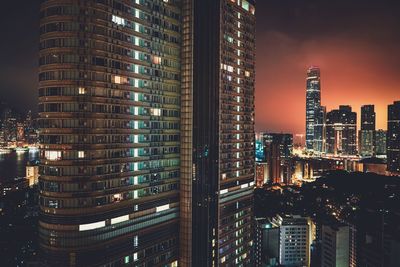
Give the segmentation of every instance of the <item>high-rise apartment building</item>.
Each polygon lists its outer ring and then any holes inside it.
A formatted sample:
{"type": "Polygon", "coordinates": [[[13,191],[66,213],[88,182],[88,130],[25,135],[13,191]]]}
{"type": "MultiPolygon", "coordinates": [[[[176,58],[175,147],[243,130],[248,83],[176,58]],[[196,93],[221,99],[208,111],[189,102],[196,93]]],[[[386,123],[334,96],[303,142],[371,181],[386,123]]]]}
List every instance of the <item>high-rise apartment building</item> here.
{"type": "Polygon", "coordinates": [[[321,88],[320,69],[317,67],[311,67],[307,70],[306,87],[306,149],[310,151],[314,149],[315,129],[315,125],[319,116],[321,112],[320,107],[321,109],[321,88]]]}
{"type": "Polygon", "coordinates": [[[394,103],[388,106],[388,110],[387,145],[387,170],[392,173],[396,174],[400,174],[400,101],[395,101],[394,103]]]}
{"type": "Polygon", "coordinates": [[[180,148],[181,46],[181,0],[137,0],[133,1],[101,0],[47,0],[42,3],[40,13],[39,120],[41,132],[40,199],[40,241],[45,259],[50,266],[120,266],[124,265],[153,266],[176,266],[178,258],[180,148]]]}
{"type": "Polygon", "coordinates": [[[352,112],[351,106],[340,106],[338,110],[333,110],[327,113],[326,126],[326,149],[327,153],[337,155],[343,155],[347,156],[356,155],[357,153],[356,128],[357,130],[357,116],[356,112],[352,112]]]}
{"type": "Polygon", "coordinates": [[[322,255],[321,264],[322,267],[334,267],[338,266],[349,267],[356,267],[356,234],[354,226],[334,222],[336,223],[323,223],[321,231],[321,257],[322,255]]]}
{"type": "Polygon", "coordinates": [[[370,157],[374,155],[375,147],[375,132],[376,118],[376,114],[374,109],[374,105],[365,105],[361,107],[361,129],[359,132],[359,154],[363,157],[370,157]]]}
{"type": "Polygon", "coordinates": [[[183,43],[182,112],[181,182],[180,265],[185,266],[252,266],[253,231],[252,226],[255,148],[254,121],[255,36],[255,1],[211,0],[187,0],[184,7],[183,43]]]}
{"type": "Polygon", "coordinates": [[[311,244],[315,237],[315,226],[309,217],[303,217],[296,215],[291,216],[287,215],[285,216],[277,216],[272,223],[279,227],[279,263],[284,266],[310,266],[311,260],[311,244]]]}
{"type": "Polygon", "coordinates": [[[172,266],[252,266],[253,233],[252,228],[255,144],[254,131],[255,27],[255,0],[136,0],[132,1],[112,0],[45,0],[41,6],[39,88],[39,120],[42,146],[39,184],[40,190],[40,242],[47,264],[53,266],[172,266]]]}
{"type": "Polygon", "coordinates": [[[387,131],[380,129],[375,132],[375,154],[378,156],[382,156],[386,157],[386,151],[387,147],[386,143],[387,135],[387,131]]]}

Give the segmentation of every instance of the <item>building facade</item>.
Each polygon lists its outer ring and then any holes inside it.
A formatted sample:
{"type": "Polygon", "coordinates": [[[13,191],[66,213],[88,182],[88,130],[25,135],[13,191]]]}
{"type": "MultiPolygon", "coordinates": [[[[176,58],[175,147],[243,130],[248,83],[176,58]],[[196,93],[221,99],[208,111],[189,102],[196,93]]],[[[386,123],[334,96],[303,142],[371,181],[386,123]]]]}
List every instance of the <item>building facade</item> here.
{"type": "Polygon", "coordinates": [[[284,266],[310,266],[311,260],[311,243],[313,242],[315,227],[310,218],[294,215],[292,216],[278,216],[274,219],[273,223],[279,227],[279,263],[284,266]]]}
{"type": "Polygon", "coordinates": [[[387,152],[386,151],[387,147],[386,143],[387,135],[387,131],[380,129],[375,132],[375,153],[377,156],[386,157],[387,152]]]}
{"type": "Polygon", "coordinates": [[[392,173],[396,174],[400,174],[400,101],[395,101],[394,103],[388,106],[388,110],[387,145],[387,170],[392,173]]]}
{"type": "Polygon", "coordinates": [[[315,129],[314,128],[317,121],[318,114],[320,113],[321,103],[321,88],[320,69],[317,67],[311,67],[307,70],[306,87],[306,149],[310,151],[314,149],[314,138],[315,132],[314,134],[315,129]]]}
{"type": "Polygon", "coordinates": [[[352,112],[351,106],[340,106],[338,110],[333,110],[327,113],[326,126],[326,149],[327,153],[340,156],[353,156],[357,154],[357,135],[356,137],[357,129],[357,116],[356,112],[352,112]]]}
{"type": "Polygon", "coordinates": [[[268,169],[267,168],[268,173],[267,175],[273,183],[281,183],[290,184],[292,176],[292,164],[293,142],[293,134],[268,133],[263,134],[264,144],[264,151],[268,169]]]}
{"type": "Polygon", "coordinates": [[[370,157],[374,155],[375,149],[375,139],[376,119],[376,115],[374,105],[365,105],[361,107],[361,128],[359,132],[359,154],[363,157],[370,157]]]}
{"type": "Polygon", "coordinates": [[[42,3],[40,13],[39,121],[41,138],[40,193],[40,242],[46,263],[51,266],[122,266],[126,265],[151,266],[177,266],[178,255],[180,152],[181,36],[181,1],[142,0],[128,1],[106,0],[47,0],[42,3]]]}
{"type": "Polygon", "coordinates": [[[180,262],[183,266],[252,266],[253,233],[252,229],[254,173],[255,149],[254,120],[255,36],[255,1],[207,0],[185,1],[184,12],[183,41],[184,61],[182,99],[181,201],[180,262]]]}
{"type": "Polygon", "coordinates": [[[326,109],[325,105],[315,109],[315,117],[314,134],[313,149],[315,154],[320,154],[318,155],[325,153],[325,149],[326,143],[325,145],[326,135],[326,109]]]}
{"type": "Polygon", "coordinates": [[[349,225],[338,223],[326,223],[322,225],[321,234],[321,257],[322,255],[321,264],[322,267],[334,267],[338,266],[349,267],[356,267],[356,237],[355,228],[349,225]]]}

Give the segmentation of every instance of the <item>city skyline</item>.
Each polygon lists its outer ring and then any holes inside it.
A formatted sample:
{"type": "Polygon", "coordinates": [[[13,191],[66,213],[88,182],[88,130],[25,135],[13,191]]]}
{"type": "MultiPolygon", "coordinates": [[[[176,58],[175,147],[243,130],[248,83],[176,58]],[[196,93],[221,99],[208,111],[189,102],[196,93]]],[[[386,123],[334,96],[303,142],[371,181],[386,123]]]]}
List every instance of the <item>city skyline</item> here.
{"type": "MultiPolygon", "coordinates": [[[[271,1],[259,1],[256,15],[258,20],[256,38],[258,55],[256,63],[257,76],[256,91],[256,131],[290,132],[294,134],[305,133],[304,119],[305,115],[303,111],[305,106],[304,93],[306,69],[312,64],[321,67],[322,91],[322,105],[327,107],[327,111],[337,108],[341,105],[350,105],[357,113],[359,122],[361,105],[374,104],[377,112],[377,129],[387,129],[387,106],[399,97],[400,79],[395,74],[400,69],[399,62],[400,55],[395,49],[400,43],[398,12],[400,4],[390,3],[389,7],[373,1],[363,1],[363,8],[358,8],[357,1],[346,4],[346,10],[340,8],[346,2],[342,0],[332,3],[319,3],[301,0],[294,2],[286,0],[278,3],[271,1]],[[271,110],[285,110],[278,119],[271,110]],[[307,16],[311,11],[314,16],[307,16]]],[[[31,43],[38,43],[38,13],[40,0],[34,0],[21,5],[22,1],[12,1],[4,4],[9,12],[1,19],[6,41],[0,45],[2,60],[0,64],[0,100],[7,102],[21,114],[29,109],[37,112],[36,75],[38,48],[31,43]],[[13,27],[13,31],[6,30],[13,27]],[[29,30],[25,31],[28,24],[29,30]]]]}

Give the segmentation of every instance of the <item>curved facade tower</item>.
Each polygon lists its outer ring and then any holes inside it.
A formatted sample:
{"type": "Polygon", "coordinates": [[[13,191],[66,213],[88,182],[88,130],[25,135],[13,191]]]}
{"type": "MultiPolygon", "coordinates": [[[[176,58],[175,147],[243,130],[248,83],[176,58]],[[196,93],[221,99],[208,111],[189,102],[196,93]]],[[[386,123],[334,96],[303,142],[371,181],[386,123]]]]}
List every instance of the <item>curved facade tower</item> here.
{"type": "Polygon", "coordinates": [[[317,67],[311,67],[307,70],[306,89],[306,150],[314,150],[315,129],[315,125],[319,122],[317,118],[321,111],[321,90],[320,69],[317,67]]]}
{"type": "Polygon", "coordinates": [[[40,38],[39,99],[41,137],[40,194],[40,242],[48,266],[177,266],[178,242],[180,143],[180,81],[181,5],[180,0],[45,0],[41,7],[40,38]]]}

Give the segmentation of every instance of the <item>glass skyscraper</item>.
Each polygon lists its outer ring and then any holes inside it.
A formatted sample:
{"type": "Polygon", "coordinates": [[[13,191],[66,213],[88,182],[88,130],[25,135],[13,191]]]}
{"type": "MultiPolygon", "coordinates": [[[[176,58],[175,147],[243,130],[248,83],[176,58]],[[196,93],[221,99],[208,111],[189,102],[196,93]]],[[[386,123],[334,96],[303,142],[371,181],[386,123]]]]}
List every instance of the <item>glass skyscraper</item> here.
{"type": "Polygon", "coordinates": [[[363,157],[370,157],[374,155],[375,140],[375,136],[376,114],[374,109],[374,105],[365,105],[361,107],[361,129],[359,133],[359,154],[363,157]]]}
{"type": "Polygon", "coordinates": [[[314,149],[315,130],[315,126],[318,120],[317,118],[321,113],[321,89],[320,68],[312,66],[307,70],[306,89],[306,149],[310,151],[314,149]]]}
{"type": "Polygon", "coordinates": [[[349,106],[339,106],[339,109],[331,111],[327,113],[326,122],[326,150],[328,154],[348,156],[355,156],[357,153],[357,139],[356,135],[357,131],[357,116],[356,112],[352,112],[352,108],[349,106]]]}

